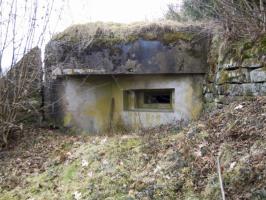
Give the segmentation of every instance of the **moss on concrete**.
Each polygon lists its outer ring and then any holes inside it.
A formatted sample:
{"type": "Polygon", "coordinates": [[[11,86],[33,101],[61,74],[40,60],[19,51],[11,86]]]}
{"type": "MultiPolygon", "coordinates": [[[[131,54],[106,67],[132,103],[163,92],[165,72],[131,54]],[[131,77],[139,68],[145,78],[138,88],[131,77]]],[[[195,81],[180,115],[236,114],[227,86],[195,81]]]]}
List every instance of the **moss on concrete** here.
{"type": "Polygon", "coordinates": [[[116,44],[126,43],[130,43],[135,41],[139,39],[150,40],[156,40],[161,41],[166,44],[172,43],[179,40],[183,40],[188,42],[192,40],[194,35],[201,30],[200,26],[189,27],[188,25],[181,25],[175,22],[169,21],[164,22],[144,23],[123,24],[115,23],[100,23],[102,22],[75,25],[68,28],[63,32],[53,36],[52,40],[57,41],[66,42],[72,44],[78,43],[80,47],[84,46],[84,48],[89,44],[93,47],[110,47],[116,44]]]}
{"type": "Polygon", "coordinates": [[[69,126],[72,120],[72,118],[73,118],[71,113],[69,112],[67,112],[64,117],[63,121],[63,125],[67,127],[68,126],[69,126]]]}

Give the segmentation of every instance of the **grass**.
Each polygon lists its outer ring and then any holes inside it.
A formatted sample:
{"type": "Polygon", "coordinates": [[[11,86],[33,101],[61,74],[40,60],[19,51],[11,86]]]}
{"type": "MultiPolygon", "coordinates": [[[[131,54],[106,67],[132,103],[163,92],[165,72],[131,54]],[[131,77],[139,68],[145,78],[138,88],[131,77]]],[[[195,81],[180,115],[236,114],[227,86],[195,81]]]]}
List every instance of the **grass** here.
{"type": "Polygon", "coordinates": [[[107,137],[103,136],[91,136],[86,139],[78,140],[73,139],[74,136],[69,136],[70,142],[66,139],[57,138],[68,145],[60,144],[61,148],[67,149],[67,158],[59,162],[52,152],[47,160],[52,160],[45,170],[24,176],[24,181],[15,188],[8,189],[0,188],[0,200],[44,200],[48,199],[59,200],[73,200],[75,192],[81,194],[81,199],[92,200],[104,199],[115,200],[140,200],[144,199],[167,200],[177,199],[184,200],[211,200],[220,198],[220,191],[215,161],[218,154],[221,154],[221,161],[223,179],[227,198],[231,200],[241,197],[243,199],[264,199],[265,173],[265,127],[259,128],[250,119],[263,122],[263,118],[265,111],[265,98],[260,98],[256,100],[241,102],[245,107],[240,111],[233,109],[240,103],[238,102],[228,105],[225,109],[213,112],[208,117],[194,122],[187,127],[175,131],[160,127],[154,130],[148,131],[143,135],[115,135],[107,137]],[[240,118],[244,120],[231,127],[232,122],[240,118]],[[88,165],[81,165],[85,159],[88,165]],[[250,117],[246,118],[247,112],[250,117]],[[191,134],[192,129],[195,133],[191,134]]]}
{"type": "MultiPolygon", "coordinates": [[[[70,157],[60,164],[51,165],[45,172],[29,176],[26,180],[27,184],[8,191],[2,189],[0,200],[10,200],[25,199],[44,200],[48,199],[63,200],[72,200],[74,192],[80,192],[83,199],[89,199],[93,200],[100,199],[120,200],[137,199],[176,199],[195,200],[212,199],[212,197],[219,198],[220,192],[217,177],[215,171],[207,176],[206,185],[202,191],[195,190],[195,180],[199,181],[195,167],[189,166],[195,162],[195,155],[186,152],[187,146],[194,147],[188,151],[198,148],[195,140],[187,144],[185,132],[181,132],[177,133],[164,133],[160,135],[148,136],[125,136],[97,137],[70,149],[70,157]],[[88,166],[82,166],[82,160],[88,161],[88,166]],[[180,150],[178,145],[182,145],[180,150]]],[[[226,184],[232,183],[237,184],[242,181],[240,173],[242,164],[239,164],[231,171],[224,172],[224,176],[226,184]]],[[[232,162],[231,144],[223,146],[224,152],[222,159],[225,167],[232,162]]],[[[203,131],[196,138],[200,143],[210,136],[203,131]]],[[[258,147],[264,146],[258,143],[258,147]]],[[[201,161],[197,161],[199,165],[201,161]]]]}
{"type": "MultiPolygon", "coordinates": [[[[158,178],[158,180],[149,177],[148,173],[145,169],[147,162],[142,150],[143,146],[142,138],[138,136],[115,136],[105,139],[108,141],[104,142],[105,138],[96,138],[89,143],[83,144],[77,148],[71,150],[72,158],[67,160],[63,163],[58,165],[52,165],[43,173],[27,178],[27,185],[22,188],[16,188],[10,191],[5,191],[2,195],[6,199],[27,199],[30,195],[34,200],[43,199],[73,199],[73,193],[77,191],[82,193],[83,199],[134,199],[136,191],[140,195],[146,195],[150,184],[156,184],[161,185],[164,189],[153,190],[154,195],[162,196],[175,195],[166,187],[168,180],[158,178]],[[88,166],[82,166],[82,160],[88,161],[88,166]]],[[[153,171],[154,165],[147,166],[153,171]]]]}
{"type": "Polygon", "coordinates": [[[191,41],[195,35],[201,31],[201,24],[190,26],[190,24],[181,24],[176,22],[170,21],[163,21],[161,22],[141,22],[129,24],[109,23],[98,22],[94,23],[80,24],[74,25],[68,28],[64,31],[53,36],[52,40],[65,42],[73,44],[77,44],[78,43],[80,47],[84,46],[85,49],[90,43],[90,46],[103,47],[110,46],[121,43],[127,43],[132,42],[138,39],[155,40],[159,40],[163,42],[168,44],[180,40],[191,41]]]}

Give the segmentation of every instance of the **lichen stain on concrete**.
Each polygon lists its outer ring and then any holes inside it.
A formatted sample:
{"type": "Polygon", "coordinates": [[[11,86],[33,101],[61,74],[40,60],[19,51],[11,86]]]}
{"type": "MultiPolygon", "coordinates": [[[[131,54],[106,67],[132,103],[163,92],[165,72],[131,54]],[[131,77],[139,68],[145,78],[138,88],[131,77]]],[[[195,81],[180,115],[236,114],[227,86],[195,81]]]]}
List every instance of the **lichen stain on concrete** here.
{"type": "Polygon", "coordinates": [[[111,102],[110,97],[106,96],[103,97],[97,100],[96,107],[96,114],[94,115],[95,119],[96,127],[101,127],[102,130],[106,130],[108,129],[108,125],[110,120],[110,112],[111,102]]]}
{"type": "Polygon", "coordinates": [[[147,126],[151,126],[151,122],[152,118],[151,120],[152,116],[148,113],[146,113],[145,119],[146,117],[146,122],[147,126]]]}
{"type": "MultiPolygon", "coordinates": [[[[55,84],[58,92],[62,93],[63,98],[58,110],[52,117],[62,120],[64,126],[71,127],[77,127],[83,131],[94,132],[103,132],[109,129],[140,128],[145,128],[172,123],[181,119],[188,120],[195,118],[201,110],[202,99],[198,92],[198,88],[202,86],[204,75],[207,71],[207,63],[208,37],[199,37],[195,34],[204,30],[197,26],[179,26],[161,23],[136,24],[132,26],[124,25],[96,24],[80,25],[68,29],[52,38],[46,48],[45,68],[53,70],[47,70],[47,77],[53,77],[56,81],[51,80],[51,84],[55,84]],[[136,110],[130,111],[124,110],[123,91],[138,89],[174,89],[173,103],[171,111],[159,110],[136,110]],[[77,46],[80,51],[72,51],[73,46],[77,46]],[[93,38],[92,42],[88,47],[87,40],[93,38]],[[64,79],[61,87],[56,83],[64,79]],[[99,30],[106,34],[95,34],[99,30]],[[194,81],[195,76],[198,81],[194,81]]],[[[49,101],[53,102],[52,97],[49,101]]]]}
{"type": "Polygon", "coordinates": [[[64,120],[63,124],[64,123],[65,128],[66,127],[69,126],[72,120],[72,114],[70,112],[66,112],[64,118],[63,122],[64,120]]]}
{"type": "Polygon", "coordinates": [[[202,94],[201,89],[198,84],[194,81],[194,83],[192,82],[190,82],[190,86],[189,84],[186,90],[185,97],[185,101],[187,102],[186,107],[187,105],[187,110],[188,110],[191,116],[191,119],[196,119],[199,115],[202,110],[203,106],[202,107],[202,102],[198,100],[202,94]]]}

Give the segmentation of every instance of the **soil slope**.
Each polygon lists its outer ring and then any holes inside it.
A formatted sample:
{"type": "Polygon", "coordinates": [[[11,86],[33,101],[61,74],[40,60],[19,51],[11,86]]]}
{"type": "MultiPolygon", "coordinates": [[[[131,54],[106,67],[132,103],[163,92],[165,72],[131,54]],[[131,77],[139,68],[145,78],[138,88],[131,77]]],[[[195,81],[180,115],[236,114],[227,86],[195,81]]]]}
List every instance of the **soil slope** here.
{"type": "Polygon", "coordinates": [[[33,200],[58,199],[110,199],[161,199],[212,200],[221,199],[220,186],[217,173],[217,158],[219,158],[226,199],[246,199],[259,200],[266,199],[266,97],[259,97],[246,100],[233,102],[222,108],[206,113],[198,120],[189,125],[178,128],[183,123],[173,126],[166,126],[144,131],[140,133],[133,133],[126,135],[100,136],[96,137],[65,135],[49,130],[29,130],[19,143],[0,153],[0,174],[1,178],[0,189],[0,200],[29,199],[33,200]]]}

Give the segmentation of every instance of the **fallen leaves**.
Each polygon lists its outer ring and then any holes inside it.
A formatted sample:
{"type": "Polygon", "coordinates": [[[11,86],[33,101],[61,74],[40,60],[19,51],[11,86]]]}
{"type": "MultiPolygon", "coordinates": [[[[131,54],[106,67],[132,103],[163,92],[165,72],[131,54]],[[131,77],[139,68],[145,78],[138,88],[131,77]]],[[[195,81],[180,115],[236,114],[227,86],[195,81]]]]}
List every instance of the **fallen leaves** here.
{"type": "Polygon", "coordinates": [[[23,137],[18,140],[20,141],[13,141],[7,150],[0,152],[0,177],[4,181],[0,182],[0,187],[11,189],[15,188],[17,186],[26,184],[24,178],[32,174],[37,174],[43,172],[51,165],[58,165],[64,162],[70,158],[72,154],[67,150],[76,142],[82,139],[80,136],[71,136],[65,135],[59,132],[46,129],[38,129],[28,128],[28,130],[24,133],[23,137]],[[16,177],[16,181],[11,177],[16,177]]]}
{"type": "Polygon", "coordinates": [[[33,133],[33,139],[29,141],[27,136],[22,143],[15,146],[13,150],[0,153],[1,163],[0,167],[2,177],[1,186],[8,185],[10,190],[16,186],[20,186],[25,188],[34,183],[23,183],[23,179],[32,175],[41,176],[46,173],[46,177],[41,184],[37,180],[39,192],[44,188],[53,194],[62,195],[66,193],[75,200],[86,199],[104,199],[113,197],[118,199],[118,197],[141,199],[185,199],[186,192],[189,191],[203,199],[219,199],[216,195],[215,188],[217,173],[215,159],[222,152],[221,163],[222,174],[225,181],[225,189],[228,197],[232,199],[258,198],[253,195],[263,195],[266,177],[266,139],[266,114],[266,98],[259,98],[251,101],[234,102],[218,110],[208,113],[199,120],[185,126],[177,132],[170,125],[165,127],[161,126],[150,130],[146,130],[140,135],[130,135],[106,137],[103,136],[84,138],[63,135],[45,130],[39,130],[41,133],[33,133]],[[204,193],[209,190],[215,193],[204,193]],[[50,182],[54,183],[50,185],[45,183],[50,182]],[[64,183],[59,181],[67,179],[64,183]]]}

